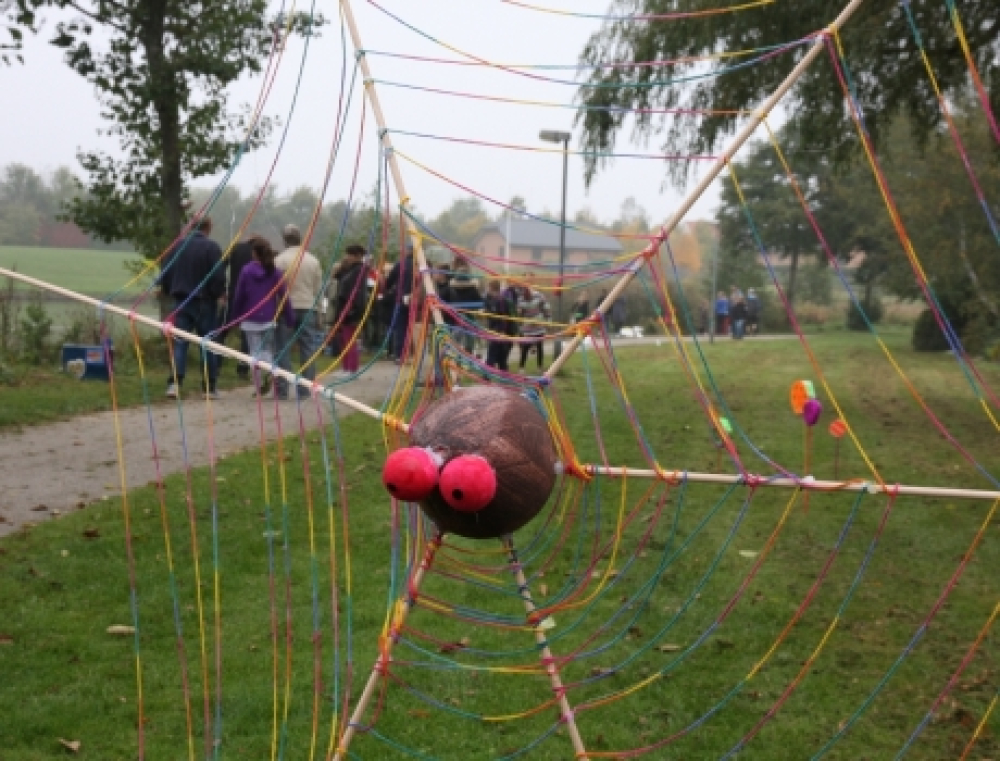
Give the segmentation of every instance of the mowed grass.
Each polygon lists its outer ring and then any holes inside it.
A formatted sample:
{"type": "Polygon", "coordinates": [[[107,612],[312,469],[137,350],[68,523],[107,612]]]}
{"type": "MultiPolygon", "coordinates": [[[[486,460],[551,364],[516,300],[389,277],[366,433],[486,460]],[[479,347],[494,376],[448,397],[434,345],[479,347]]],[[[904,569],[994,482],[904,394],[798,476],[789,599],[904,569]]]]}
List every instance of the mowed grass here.
{"type": "MultiPolygon", "coordinates": [[[[556,606],[549,635],[555,655],[577,655],[560,669],[586,745],[594,758],[667,740],[647,758],[719,759],[773,712],[739,759],[813,758],[842,730],[826,759],[893,759],[963,660],[997,602],[998,525],[993,521],[943,606],[936,604],[985,521],[990,502],[898,498],[886,518],[886,497],[814,493],[807,506],[790,491],[602,479],[582,489],[567,481],[565,499],[516,537],[532,588],[541,606],[556,606]]],[[[214,478],[204,467],[193,472],[189,514],[184,476],[168,479],[163,514],[154,488],[129,494],[143,700],[142,744],[148,760],[204,757],[204,725],[221,695],[220,758],[324,758],[344,687],[356,700],[373,664],[386,612],[403,584],[405,544],[392,548],[393,514],[377,478],[384,456],[381,430],[357,415],[301,448],[294,439],[220,463],[214,478]],[[325,458],[346,483],[326,492],[325,458]],[[350,595],[347,589],[343,510],[350,536],[350,595]],[[339,637],[330,623],[336,567],[339,637]],[[309,465],[311,500],[303,484],[303,450],[309,465]],[[213,533],[213,486],[218,524],[213,533]]],[[[135,642],[105,633],[108,625],[132,623],[121,503],[105,502],[0,541],[0,674],[0,759],[64,758],[59,738],[81,741],[80,759],[135,759],[139,743],[135,642]]],[[[573,759],[569,738],[549,702],[552,696],[519,600],[496,544],[448,540],[402,634],[385,693],[377,694],[377,733],[361,733],[351,747],[355,758],[493,759],[529,748],[527,758],[573,759]]],[[[853,427],[885,481],[988,488],[925,419],[878,350],[858,336],[816,338],[814,349],[853,427]]],[[[705,349],[734,424],[772,459],[796,470],[804,457],[802,423],[788,411],[788,386],[799,377],[817,379],[794,342],[722,343],[705,349]]],[[[733,471],[723,463],[672,346],[622,349],[616,360],[646,439],[665,469],[733,471]]],[[[582,461],[642,465],[646,458],[596,354],[576,358],[556,385],[556,397],[582,461]],[[597,426],[588,402],[593,386],[597,426]]],[[[901,335],[888,343],[929,404],[976,459],[997,471],[996,433],[950,357],[909,354],[901,335]]],[[[991,632],[906,757],[928,761],[959,756],[998,687],[996,638],[991,632]]],[[[815,430],[811,471],[819,478],[833,476],[834,452],[827,416],[815,430]]],[[[997,758],[995,718],[968,758],[997,758]]],[[[872,479],[858,452],[844,448],[841,474],[872,479]]],[[[772,473],[741,439],[738,447],[749,472],[772,473]]]]}
{"type": "MultiPolygon", "coordinates": [[[[39,279],[88,295],[101,297],[115,293],[134,277],[125,268],[126,262],[142,261],[140,256],[130,253],[98,250],[0,246],[0,267],[16,268],[19,273],[39,279]]],[[[31,289],[28,285],[16,284],[18,290],[31,289]]],[[[132,291],[138,290],[138,286],[133,286],[132,291]]]]}

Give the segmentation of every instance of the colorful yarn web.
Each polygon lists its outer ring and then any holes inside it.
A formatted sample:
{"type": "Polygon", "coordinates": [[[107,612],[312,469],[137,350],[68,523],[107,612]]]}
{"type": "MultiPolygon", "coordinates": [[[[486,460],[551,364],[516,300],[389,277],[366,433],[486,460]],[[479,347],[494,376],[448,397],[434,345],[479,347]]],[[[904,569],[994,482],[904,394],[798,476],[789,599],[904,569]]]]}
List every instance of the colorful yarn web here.
{"type": "MultiPolygon", "coordinates": [[[[350,242],[366,244],[376,270],[390,264],[392,248],[416,247],[410,298],[395,303],[357,373],[337,374],[351,345],[328,354],[341,322],[328,326],[322,345],[287,377],[302,393],[292,403],[243,390],[241,413],[255,421],[251,480],[247,454],[233,461],[220,451],[220,403],[188,390],[167,413],[153,403],[161,380],[149,371],[149,337],[137,309],[152,291],[115,312],[121,289],[99,303],[103,339],[123,320],[143,391],[149,439],[139,455],[122,434],[119,378],[111,376],[136,680],[136,741],[138,758],[422,758],[772,758],[783,721],[809,757],[863,757],[873,731],[896,758],[954,753],[964,759],[996,744],[989,726],[1000,696],[991,644],[1000,606],[979,561],[997,557],[992,533],[1000,500],[969,510],[936,552],[921,545],[953,497],[914,496],[879,459],[885,436],[790,302],[754,205],[743,191],[737,159],[618,151],[602,157],[725,164],[771,292],[790,323],[798,364],[766,371],[814,379],[818,396],[846,426],[851,475],[830,480],[831,456],[810,434],[800,460],[801,419],[761,421],[746,389],[736,389],[720,368],[721,352],[698,335],[699,283],[683,277],[674,230],[614,234],[567,222],[568,230],[616,239],[621,252],[563,263],[506,256],[455,241],[421,216],[398,182],[401,167],[420,169],[421,179],[477,198],[496,217],[514,211],[488,179],[490,161],[531,161],[553,149],[472,136],[454,99],[516,107],[575,108],[558,92],[549,100],[520,99],[371,77],[367,61],[482,66],[548,86],[574,84],[542,73],[574,64],[504,64],[453,46],[371,0],[366,4],[458,60],[360,47],[348,5],[341,3],[338,96],[330,101],[330,143],[303,248],[325,244],[336,258],[350,242]],[[478,542],[441,533],[416,505],[391,499],[378,483],[384,457],[409,442],[407,429],[448,393],[483,384],[512,389],[527,399],[546,425],[559,462],[554,490],[538,517],[514,536],[478,542]],[[472,279],[541,291],[551,302],[628,284],[627,294],[657,336],[630,345],[614,332],[606,304],[592,300],[581,319],[512,317],[545,333],[514,339],[510,370],[487,365],[484,348],[496,340],[481,303],[450,303],[430,287],[444,263],[424,258],[431,246],[469,267],[472,279]],[[884,584],[946,554],[947,574],[924,580],[875,622],[858,610],[884,584]],[[986,671],[974,721],[948,734],[935,726],[970,674],[986,671]],[[382,109],[375,97],[390,87],[422,92],[435,124],[382,109]],[[520,348],[539,342],[581,347],[565,367],[515,362],[520,348]],[[365,171],[374,177],[374,213],[364,241],[347,240],[365,171]],[[324,199],[336,190],[347,198],[346,210],[333,241],[312,241],[324,199]],[[469,159],[462,173],[416,158],[415,141],[444,143],[469,159]],[[128,462],[136,455],[153,459],[157,478],[149,491],[129,491],[128,462]],[[377,379],[387,389],[368,407],[350,396],[377,379]],[[407,334],[397,364],[383,363],[399,327],[407,334]],[[237,581],[253,590],[256,606],[239,607],[237,581]],[[255,635],[243,642],[230,632],[234,620],[255,635]],[[167,430],[178,433],[177,452],[163,446],[167,430]],[[203,440],[209,455],[200,462],[191,443],[203,440]],[[862,660],[855,641],[873,644],[862,660]],[[820,699],[832,712],[811,712],[820,699]]],[[[783,172],[774,192],[791,193],[884,362],[884,382],[912,398],[926,428],[922,445],[981,486],[1000,488],[994,462],[946,419],[949,405],[967,404],[999,431],[991,372],[969,356],[940,305],[867,133],[838,30],[822,30],[782,45],[714,54],[738,60],[706,77],[754,67],[805,46],[825,47],[832,65],[829,86],[840,88],[906,262],[949,343],[964,386],[946,401],[923,392],[864,309],[805,195],[791,159],[764,115],[763,126],[783,172]]],[[[988,224],[1000,242],[989,193],[968,157],[908,4],[904,3],[915,47],[988,224]]],[[[629,16],[635,22],[677,22],[748,10],[788,13],[776,0],[760,0],[701,11],[629,16]]],[[[954,1],[944,0],[990,130],[1000,137],[954,1]]],[[[294,121],[307,44],[278,150],[254,205],[225,254],[251,226],[294,121]]],[[[536,20],[551,17],[622,21],[623,17],[500,0],[536,20]]],[[[353,344],[382,312],[377,293],[357,291],[365,309],[353,344]]],[[[253,114],[261,119],[284,49],[278,45],[253,114]]],[[[190,348],[231,355],[213,340],[246,316],[230,313],[223,328],[190,348]]],[[[278,371],[259,356],[244,357],[255,383],[278,371]]],[[[657,110],[687,120],[739,111],[657,110]]],[[[158,329],[168,349],[184,338],[167,319],[158,329]]],[[[525,217],[559,229],[559,220],[519,209],[525,217]]],[[[232,175],[229,171],[205,208],[208,213],[232,175]]],[[[697,86],[696,75],[669,81],[676,87],[697,86]]]]}

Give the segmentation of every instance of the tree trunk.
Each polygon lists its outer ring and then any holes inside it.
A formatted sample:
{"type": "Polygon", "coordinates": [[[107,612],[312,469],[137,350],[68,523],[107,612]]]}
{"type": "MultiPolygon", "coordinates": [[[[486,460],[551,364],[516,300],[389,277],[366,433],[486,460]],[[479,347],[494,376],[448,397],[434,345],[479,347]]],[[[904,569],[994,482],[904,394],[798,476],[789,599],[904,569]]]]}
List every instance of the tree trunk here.
{"type": "Polygon", "coordinates": [[[790,263],[787,286],[787,297],[789,305],[794,305],[799,259],[799,254],[797,251],[790,254],[790,263]]]}
{"type": "MultiPolygon", "coordinates": [[[[165,27],[168,10],[166,0],[146,0],[147,20],[143,43],[146,50],[152,93],[152,100],[158,123],[154,140],[159,142],[162,153],[160,173],[161,219],[164,238],[160,245],[165,246],[179,234],[183,224],[183,172],[182,168],[180,110],[175,73],[166,58],[164,50],[165,27]]],[[[150,252],[157,256],[160,251],[150,252]]]]}

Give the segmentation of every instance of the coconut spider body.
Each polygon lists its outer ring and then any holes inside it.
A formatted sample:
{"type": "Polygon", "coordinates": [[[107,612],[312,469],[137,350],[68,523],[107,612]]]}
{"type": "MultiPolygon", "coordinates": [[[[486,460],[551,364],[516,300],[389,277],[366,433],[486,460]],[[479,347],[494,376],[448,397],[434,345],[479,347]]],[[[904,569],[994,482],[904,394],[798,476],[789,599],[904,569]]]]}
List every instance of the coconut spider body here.
{"type": "Polygon", "coordinates": [[[444,532],[477,539],[498,538],[514,532],[526,525],[543,509],[555,485],[557,458],[550,431],[542,414],[526,396],[513,390],[492,386],[477,386],[457,389],[429,405],[412,425],[410,431],[411,445],[437,453],[443,460],[440,481],[419,504],[427,516],[444,532]],[[485,506],[463,507],[462,501],[489,496],[489,484],[482,486],[480,479],[489,475],[480,459],[484,460],[495,476],[495,489],[485,506]]]}

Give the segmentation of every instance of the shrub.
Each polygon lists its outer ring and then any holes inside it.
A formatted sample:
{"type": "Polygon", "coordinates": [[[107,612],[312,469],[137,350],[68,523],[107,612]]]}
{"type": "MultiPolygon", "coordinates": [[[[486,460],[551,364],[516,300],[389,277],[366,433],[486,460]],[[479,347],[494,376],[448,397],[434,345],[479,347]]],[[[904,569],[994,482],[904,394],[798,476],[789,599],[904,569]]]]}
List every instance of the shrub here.
{"type": "MultiPolygon", "coordinates": [[[[868,304],[861,304],[870,323],[875,324],[879,323],[883,319],[885,312],[884,306],[881,298],[877,295],[873,295],[868,304]]],[[[853,302],[849,302],[847,306],[846,324],[848,329],[854,331],[867,331],[869,327],[853,302]]]]}
{"type": "Polygon", "coordinates": [[[31,303],[25,310],[20,322],[20,338],[22,358],[30,364],[38,365],[43,361],[47,353],[47,341],[51,333],[52,321],[39,299],[31,303]]]}
{"type": "MultiPolygon", "coordinates": [[[[914,326],[912,337],[913,350],[926,352],[945,351],[951,348],[947,339],[941,329],[933,312],[929,309],[925,309],[918,318],[914,326]]],[[[942,302],[943,311],[948,317],[955,332],[960,336],[967,325],[967,319],[962,311],[947,302],[942,302]]]]}

